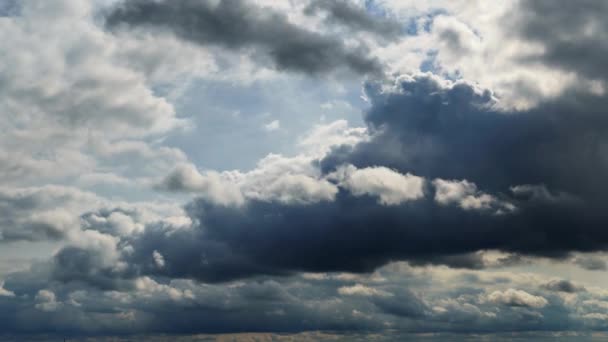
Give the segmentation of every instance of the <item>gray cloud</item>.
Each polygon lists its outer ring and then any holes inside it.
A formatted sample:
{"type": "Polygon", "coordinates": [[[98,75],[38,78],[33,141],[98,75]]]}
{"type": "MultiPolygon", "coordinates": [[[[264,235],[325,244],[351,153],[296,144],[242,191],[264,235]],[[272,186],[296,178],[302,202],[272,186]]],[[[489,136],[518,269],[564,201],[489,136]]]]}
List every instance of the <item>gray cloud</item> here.
{"type": "Polygon", "coordinates": [[[387,18],[377,17],[372,15],[364,9],[348,1],[343,0],[335,1],[314,0],[308,6],[304,12],[311,15],[320,11],[327,13],[326,19],[329,23],[345,25],[349,28],[356,30],[370,32],[387,39],[394,39],[403,33],[403,27],[398,21],[387,18]]]}
{"type": "Polygon", "coordinates": [[[577,285],[570,281],[566,280],[552,280],[540,286],[546,290],[558,292],[574,293],[584,291],[586,290],[583,286],[577,285]]]}
{"type": "Polygon", "coordinates": [[[253,49],[267,55],[278,69],[300,72],[318,75],[340,69],[360,74],[382,75],[382,67],[376,59],[369,57],[369,53],[365,47],[351,48],[346,46],[339,37],[327,36],[291,24],[284,15],[240,0],[231,0],[218,2],[193,0],[179,1],[160,1],[130,0],[117,5],[107,16],[107,25],[113,29],[120,26],[143,27],[155,29],[168,30],[185,40],[204,45],[210,44],[233,50],[253,49]]]}
{"type": "Polygon", "coordinates": [[[315,276],[263,277],[224,284],[202,284],[188,280],[159,277],[137,277],[130,280],[128,287],[109,289],[92,287],[80,282],[60,283],[51,279],[47,265],[39,264],[27,272],[13,274],[6,279],[5,290],[14,292],[13,296],[0,296],[0,318],[0,330],[4,333],[34,333],[52,330],[58,333],[76,336],[95,334],[173,333],[186,334],[199,332],[214,333],[253,331],[257,328],[270,332],[288,332],[330,330],[340,335],[351,332],[376,332],[386,336],[388,328],[395,333],[456,332],[498,332],[576,330],[584,326],[585,315],[595,312],[605,304],[602,295],[589,292],[577,292],[567,305],[549,289],[531,287],[519,282],[517,274],[501,273],[512,281],[508,286],[518,286],[504,290],[504,281],[481,280],[461,277],[448,278],[452,286],[438,285],[436,277],[443,277],[442,269],[426,272],[404,272],[389,268],[379,270],[373,277],[348,274],[319,274],[315,276]]]}
{"type": "MultiPolygon", "coordinates": [[[[598,230],[607,220],[601,208],[608,186],[598,170],[608,170],[608,165],[602,151],[606,141],[602,132],[608,127],[603,110],[606,104],[606,98],[571,91],[559,98],[546,102],[527,112],[507,113],[494,110],[493,96],[461,81],[446,89],[430,76],[419,76],[398,81],[393,91],[369,83],[367,90],[373,105],[365,117],[374,138],[351,148],[338,148],[320,163],[327,173],[345,163],[361,167],[384,165],[402,172],[409,172],[429,179],[468,180],[485,192],[503,194],[519,209],[511,215],[492,218],[496,222],[510,222],[509,232],[528,236],[525,243],[507,242],[508,237],[504,235],[503,247],[515,251],[563,255],[572,250],[600,250],[606,247],[607,238],[598,230]]],[[[488,241],[488,246],[497,246],[488,241]]]]}
{"type": "Polygon", "coordinates": [[[77,218],[79,213],[97,200],[94,194],[81,191],[75,188],[55,186],[47,186],[43,187],[36,187],[16,189],[0,189],[0,243],[25,240],[32,241],[60,240],[70,233],[80,229],[80,223],[77,218]]]}
{"type": "Polygon", "coordinates": [[[595,271],[602,271],[607,270],[607,266],[606,261],[598,257],[588,256],[575,257],[574,262],[575,264],[585,269],[595,271]]]}
{"type": "Polygon", "coordinates": [[[604,18],[608,11],[608,3],[602,1],[586,0],[574,2],[562,1],[541,0],[539,1],[519,1],[520,9],[506,18],[514,25],[515,31],[524,38],[538,43],[544,47],[543,52],[539,55],[531,56],[532,60],[567,70],[572,71],[591,79],[597,79],[608,80],[608,69],[605,62],[605,57],[608,52],[608,44],[604,38],[608,33],[608,24],[604,18]]]}

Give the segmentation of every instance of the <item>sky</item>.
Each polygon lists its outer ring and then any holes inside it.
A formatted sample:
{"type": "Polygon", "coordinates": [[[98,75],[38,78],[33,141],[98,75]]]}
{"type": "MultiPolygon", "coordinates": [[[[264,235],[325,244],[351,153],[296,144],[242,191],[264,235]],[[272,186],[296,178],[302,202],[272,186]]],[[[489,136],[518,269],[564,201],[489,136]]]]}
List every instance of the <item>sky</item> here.
{"type": "Polygon", "coordinates": [[[392,341],[396,340],[445,341],[600,341],[608,338],[608,214],[604,208],[608,198],[608,64],[604,63],[608,48],[608,2],[589,0],[492,0],[0,0],[0,215],[0,341],[53,341],[65,339],[88,341],[392,341]]]}

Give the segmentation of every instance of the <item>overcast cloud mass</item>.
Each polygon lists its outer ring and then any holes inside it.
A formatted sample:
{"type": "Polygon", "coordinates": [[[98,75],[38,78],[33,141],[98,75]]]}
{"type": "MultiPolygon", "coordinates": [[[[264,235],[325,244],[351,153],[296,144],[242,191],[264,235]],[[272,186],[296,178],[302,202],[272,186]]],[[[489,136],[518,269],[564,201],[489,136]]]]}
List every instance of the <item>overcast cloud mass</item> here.
{"type": "Polygon", "coordinates": [[[90,340],[95,341],[366,341],[371,340],[470,341],[485,339],[496,341],[600,341],[608,338],[608,210],[608,129],[607,4],[601,1],[371,0],[302,1],[248,0],[0,0],[0,265],[0,341],[90,340]]]}

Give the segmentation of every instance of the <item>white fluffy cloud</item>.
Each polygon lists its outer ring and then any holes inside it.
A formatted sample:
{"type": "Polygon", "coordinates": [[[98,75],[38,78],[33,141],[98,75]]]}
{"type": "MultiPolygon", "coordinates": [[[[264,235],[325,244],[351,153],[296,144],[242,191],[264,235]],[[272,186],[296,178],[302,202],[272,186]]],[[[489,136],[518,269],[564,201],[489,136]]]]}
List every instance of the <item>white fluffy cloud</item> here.
{"type": "Polygon", "coordinates": [[[57,302],[55,293],[49,290],[43,289],[45,290],[39,290],[35,298],[37,304],[34,306],[38,309],[44,311],[55,311],[61,306],[61,302],[57,302]]]}
{"type": "Polygon", "coordinates": [[[374,167],[358,169],[351,165],[347,165],[339,168],[335,173],[328,177],[337,180],[340,186],[348,190],[355,196],[369,195],[378,197],[378,202],[384,205],[397,205],[407,201],[417,200],[424,197],[424,188],[425,182],[424,178],[408,174],[404,175],[385,167],[374,167]]]}
{"type": "Polygon", "coordinates": [[[540,296],[536,296],[529,293],[525,291],[510,288],[504,291],[495,291],[487,295],[487,301],[496,304],[511,306],[518,306],[536,308],[541,308],[547,305],[548,301],[544,297],[540,296]]]}
{"type": "Polygon", "coordinates": [[[185,72],[184,65],[189,71],[203,56],[174,39],[157,37],[153,44],[150,37],[119,37],[105,31],[95,18],[98,2],[66,0],[48,1],[34,0],[19,3],[19,15],[5,17],[0,20],[0,39],[5,43],[0,48],[0,72],[3,76],[0,86],[0,146],[0,172],[6,182],[19,185],[28,185],[62,181],[75,176],[83,177],[83,185],[92,186],[109,181],[126,186],[134,185],[130,179],[168,171],[167,165],[185,159],[182,153],[152,144],[149,140],[187,126],[187,120],[177,117],[173,104],[153,90],[154,82],[169,82],[185,72]],[[128,145],[137,158],[119,167],[121,151],[128,145]],[[167,57],[167,51],[178,51],[188,60],[167,57]],[[110,175],[101,179],[100,174],[110,175]]]}
{"type": "Polygon", "coordinates": [[[364,296],[368,297],[373,296],[383,296],[381,297],[391,296],[392,294],[382,290],[380,290],[360,284],[356,284],[351,286],[345,286],[338,288],[338,294],[345,296],[364,296]]]}
{"type": "Polygon", "coordinates": [[[494,209],[498,213],[510,212],[515,210],[515,206],[508,202],[500,200],[494,196],[482,192],[477,190],[477,186],[473,183],[463,180],[459,181],[451,180],[436,179],[432,182],[435,188],[435,201],[442,205],[456,204],[464,210],[479,210],[494,209]]]}
{"type": "MultiPolygon", "coordinates": [[[[216,203],[227,205],[241,205],[248,199],[267,201],[275,201],[288,204],[307,204],[333,200],[338,192],[338,185],[362,195],[357,185],[351,187],[348,182],[337,184],[332,183],[337,177],[323,177],[319,168],[314,165],[315,160],[325,155],[333,146],[352,145],[367,138],[366,130],[362,128],[351,128],[346,120],[339,120],[323,125],[318,125],[300,139],[300,145],[306,149],[301,153],[291,157],[274,154],[270,154],[259,160],[255,168],[245,172],[237,170],[219,172],[213,171],[199,171],[194,165],[185,163],[178,166],[157,184],[158,189],[170,191],[194,193],[216,203]]],[[[394,174],[393,171],[380,169],[355,174],[356,182],[362,182],[369,178],[368,184],[360,184],[370,191],[382,191],[382,202],[397,204],[402,200],[415,199],[422,190],[423,183],[416,177],[408,175],[403,176],[395,174],[392,180],[394,184],[381,184],[382,173],[394,174]],[[394,191],[389,187],[393,185],[399,186],[394,191]]]]}
{"type": "Polygon", "coordinates": [[[588,83],[586,91],[591,91],[593,81],[572,73],[564,71],[539,63],[529,63],[529,57],[543,51],[544,47],[537,43],[528,41],[513,32],[518,29],[514,26],[519,18],[528,14],[519,7],[520,2],[516,0],[490,2],[482,0],[464,1],[435,0],[431,1],[381,0],[377,3],[390,13],[406,22],[412,21],[417,35],[408,36],[386,47],[379,46],[377,52],[381,59],[385,60],[392,70],[404,73],[417,71],[423,62],[438,72],[458,78],[463,78],[487,88],[492,89],[499,98],[499,107],[523,109],[533,107],[542,100],[555,97],[570,87],[583,83],[588,83]]]}

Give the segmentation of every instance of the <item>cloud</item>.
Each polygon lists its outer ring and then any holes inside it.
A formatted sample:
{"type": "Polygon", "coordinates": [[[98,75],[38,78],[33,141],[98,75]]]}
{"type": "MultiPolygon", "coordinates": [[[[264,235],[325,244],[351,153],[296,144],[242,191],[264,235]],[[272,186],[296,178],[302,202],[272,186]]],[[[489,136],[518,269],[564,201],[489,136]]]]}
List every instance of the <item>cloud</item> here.
{"type": "MultiPolygon", "coordinates": [[[[332,173],[346,163],[360,169],[381,165],[397,171],[435,180],[435,197],[439,204],[453,203],[464,209],[496,207],[494,212],[511,213],[507,217],[497,218],[491,226],[477,226],[482,231],[505,234],[499,248],[514,252],[554,255],[577,251],[602,250],[608,241],[599,228],[607,221],[599,204],[604,200],[608,184],[596,171],[606,169],[602,150],[604,142],[602,131],[608,124],[602,112],[605,97],[579,93],[574,90],[558,98],[550,100],[529,111],[507,112],[495,108],[496,99],[490,91],[481,89],[464,81],[446,82],[428,74],[399,77],[395,83],[382,84],[368,83],[365,91],[372,104],[365,116],[371,138],[354,146],[337,148],[320,161],[322,171],[332,173]],[[509,235],[518,232],[528,237],[525,242],[510,241],[509,235]]],[[[498,247],[489,241],[485,247],[498,247]]]]}
{"type": "Polygon", "coordinates": [[[239,189],[221,174],[216,172],[211,171],[204,174],[199,173],[195,166],[188,164],[183,164],[178,166],[158,184],[156,186],[157,189],[175,192],[193,192],[198,193],[214,202],[228,205],[233,204],[238,205],[244,202],[243,196],[239,189]]]}
{"type": "Polygon", "coordinates": [[[153,253],[153,255],[154,263],[155,263],[157,267],[162,268],[165,266],[165,261],[163,256],[159,252],[155,250],[153,253]]]}
{"type": "Polygon", "coordinates": [[[577,285],[567,280],[553,280],[541,285],[541,287],[550,291],[570,293],[574,293],[578,292],[585,291],[585,287],[577,285]]]}
{"type": "Polygon", "coordinates": [[[16,295],[11,291],[4,289],[4,282],[0,282],[0,296],[4,296],[13,297],[16,295]]]}
{"type": "Polygon", "coordinates": [[[397,205],[407,201],[421,199],[424,195],[424,186],[425,182],[423,178],[408,174],[404,175],[384,167],[373,167],[362,169],[358,169],[351,165],[347,165],[339,168],[335,173],[329,175],[329,178],[337,181],[341,187],[350,191],[353,195],[358,196],[368,195],[377,196],[380,204],[389,205],[397,205]]]}
{"type": "MultiPolygon", "coordinates": [[[[412,268],[400,262],[379,269],[373,274],[320,274],[316,277],[297,275],[290,277],[260,277],[219,284],[213,284],[160,276],[134,276],[117,288],[92,287],[90,283],[49,281],[46,265],[39,265],[28,271],[9,275],[5,287],[16,296],[0,297],[0,309],[12,309],[12,321],[0,326],[7,333],[24,332],[26,325],[13,323],[26,321],[37,325],[27,327],[27,332],[45,331],[51,327],[60,333],[81,336],[97,333],[111,334],[140,333],[156,329],[165,333],[222,332],[247,331],[257,326],[269,332],[302,331],[328,329],[340,335],[351,331],[376,332],[385,336],[387,327],[397,332],[458,332],[462,334],[475,332],[504,331],[510,334],[523,330],[551,330],[557,327],[572,329],[583,326],[606,306],[600,291],[570,293],[570,302],[556,296],[555,292],[537,285],[550,283],[552,279],[543,276],[504,271],[499,272],[450,270],[443,267],[412,268]],[[10,306],[18,300],[19,306],[10,306]]],[[[150,266],[157,268],[151,255],[147,255],[150,266]]],[[[97,275],[104,274],[98,268],[94,268],[97,275]]],[[[165,267],[174,267],[168,262],[165,267]]]]}
{"type": "Polygon", "coordinates": [[[127,239],[135,252],[123,258],[136,274],[198,279],[202,281],[219,282],[262,275],[286,275],[302,271],[315,272],[334,271],[367,272],[394,260],[407,260],[419,265],[438,264],[477,269],[491,265],[474,253],[495,250],[518,255],[567,256],[570,252],[602,250],[608,242],[602,233],[605,220],[599,204],[604,195],[598,190],[608,185],[593,171],[604,168],[599,150],[592,149],[581,157],[579,137],[595,132],[601,125],[586,122],[603,121],[597,112],[583,112],[577,105],[569,109],[549,103],[530,112],[507,113],[495,110],[492,94],[464,82],[442,82],[429,75],[403,76],[392,86],[367,84],[371,106],[366,115],[368,138],[327,149],[327,154],[290,157],[271,155],[261,160],[256,168],[248,172],[200,173],[191,166],[170,175],[164,182],[165,188],[194,190],[202,196],[188,205],[187,211],[195,227],[168,234],[162,226],[147,227],[144,233],[127,239]],[[227,205],[224,194],[230,188],[241,194],[240,205],[227,205]],[[159,269],[150,263],[154,250],[163,255],[167,267],[159,269]],[[424,190],[424,179],[434,179],[431,188],[424,190]],[[580,167],[572,168],[563,165],[564,159],[580,167]],[[427,190],[434,191],[433,196],[423,196],[427,190]],[[571,118],[571,109],[581,115],[571,118]]]}
{"type": "Polygon", "coordinates": [[[598,271],[602,271],[607,269],[606,260],[605,262],[602,258],[590,256],[579,256],[574,259],[574,263],[582,268],[587,270],[598,271]]]}
{"type": "MultiPolygon", "coordinates": [[[[411,1],[333,2],[221,1],[31,1],[19,3],[18,12],[0,4],[0,35],[7,43],[0,47],[0,117],[0,172],[6,182],[0,190],[0,261],[4,264],[20,262],[12,256],[31,249],[42,255],[26,270],[0,272],[0,336],[22,340],[29,333],[66,335],[75,337],[153,333],[179,334],[260,331],[278,332],[331,331],[341,336],[310,332],[297,337],[357,340],[346,332],[396,333],[392,340],[436,337],[465,338],[456,334],[502,331],[506,340],[534,330],[556,332],[606,329],[607,290],[593,286],[590,273],[582,271],[576,282],[560,279],[577,266],[594,271],[607,268],[601,252],[607,248],[605,204],[608,191],[606,153],[605,78],[595,54],[602,51],[600,15],[604,6],[584,1],[576,7],[564,6],[572,15],[550,2],[516,3],[517,28],[508,42],[476,26],[485,19],[497,27],[494,8],[505,5],[450,1],[448,10],[424,14],[408,23],[411,36],[403,37],[390,9],[377,6],[436,6],[411,1]],[[442,76],[417,73],[364,84],[363,102],[349,107],[364,107],[364,127],[351,127],[345,119],[316,126],[298,142],[304,152],[290,156],[270,153],[249,170],[202,170],[179,148],[183,136],[167,136],[186,124],[177,95],[176,78],[215,77],[232,85],[244,80],[231,74],[210,76],[236,60],[317,76],[339,71],[377,77],[384,66],[373,56],[391,50],[401,58],[411,50],[440,49],[424,64],[442,76]],[[502,91],[520,83],[517,91],[538,99],[516,111],[502,91]],[[532,69],[532,79],[558,91],[538,94],[521,77],[532,69]],[[593,42],[599,47],[577,60],[569,55],[577,48],[589,48],[593,42]],[[545,32],[557,22],[568,22],[572,30],[562,26],[549,38],[545,32]],[[551,258],[551,278],[537,269],[546,265],[545,257],[551,258]],[[74,181],[109,196],[67,186],[74,181]],[[487,42],[494,42],[507,57],[494,55],[487,42]],[[122,196],[142,198],[148,202],[122,202],[122,196]],[[490,78],[497,92],[480,87],[490,78]],[[482,16],[470,8],[493,8],[482,16]],[[546,78],[548,68],[561,77],[546,78]],[[162,194],[141,190],[151,185],[162,194]],[[496,64],[480,62],[496,57],[496,64]],[[373,42],[385,34],[389,40],[373,42]],[[406,331],[416,335],[399,338],[406,331]]],[[[356,96],[351,83],[332,84],[343,97],[356,96]]],[[[293,125],[283,119],[268,123],[270,130],[293,125]]],[[[341,103],[327,94],[319,94],[320,103],[341,103]]],[[[275,338],[267,334],[241,338],[275,338]]],[[[257,118],[252,129],[261,135],[257,118]]]]}
{"type": "Polygon", "coordinates": [[[0,17],[8,16],[12,16],[18,14],[19,12],[19,5],[18,1],[14,0],[7,0],[0,4],[0,17]]]}
{"type": "Polygon", "coordinates": [[[356,284],[352,286],[346,286],[338,288],[338,294],[345,296],[354,296],[358,295],[361,296],[391,296],[393,295],[384,291],[379,290],[359,284],[356,284]]]}
{"type": "Polygon", "coordinates": [[[372,15],[364,8],[354,4],[349,1],[326,1],[314,0],[305,8],[305,13],[311,15],[321,11],[326,13],[325,20],[329,22],[343,25],[351,29],[370,32],[386,39],[393,39],[402,34],[403,29],[401,24],[395,20],[372,15]]]}
{"type": "Polygon", "coordinates": [[[501,213],[509,212],[516,209],[513,204],[506,202],[502,202],[495,197],[478,191],[476,185],[465,180],[459,181],[449,181],[441,179],[436,179],[432,182],[435,187],[435,201],[442,205],[458,204],[463,210],[481,210],[493,208],[498,208],[496,212],[501,213]]]}
{"type": "Polygon", "coordinates": [[[79,231],[80,227],[79,215],[84,211],[93,207],[99,203],[99,199],[95,194],[70,187],[52,186],[16,188],[8,188],[0,189],[0,243],[23,240],[34,241],[59,240],[79,231]]]}
{"type": "Polygon", "coordinates": [[[56,301],[56,297],[54,293],[48,290],[39,290],[35,298],[38,303],[34,306],[38,309],[44,311],[56,311],[60,306],[62,304],[56,301]]]}
{"type": "Polygon", "coordinates": [[[508,289],[505,291],[495,291],[487,295],[487,301],[497,304],[505,305],[510,306],[516,306],[536,308],[541,308],[547,305],[548,301],[541,296],[532,295],[526,292],[521,290],[512,289],[508,289]]]}
{"type": "Polygon", "coordinates": [[[274,120],[268,123],[263,126],[266,131],[270,132],[275,131],[280,129],[280,123],[278,120],[274,120]]]}
{"type": "Polygon", "coordinates": [[[603,14],[608,11],[608,4],[590,0],[580,1],[576,3],[561,4],[553,1],[542,0],[531,2],[519,2],[519,8],[509,18],[513,20],[512,25],[519,36],[542,46],[541,52],[527,57],[529,61],[545,64],[576,73],[588,79],[606,81],[608,80],[608,69],[603,61],[603,57],[608,51],[608,44],[601,38],[608,33],[608,25],[603,18],[603,14]],[[579,51],[587,51],[583,56],[579,51]],[[552,29],[551,34],[546,30],[552,29]]]}
{"type": "Polygon", "coordinates": [[[242,0],[226,2],[202,1],[155,1],[129,0],[118,4],[106,17],[107,25],[111,28],[117,28],[121,26],[140,27],[151,29],[167,30],[179,37],[197,44],[218,46],[231,50],[253,49],[267,56],[278,69],[317,75],[341,69],[360,74],[381,75],[382,67],[377,60],[371,57],[364,46],[347,47],[339,37],[325,35],[297,26],[280,13],[242,0]]]}
{"type": "Polygon", "coordinates": [[[477,269],[490,266],[475,252],[494,250],[520,255],[567,256],[570,252],[599,250],[608,242],[602,235],[603,217],[594,200],[603,198],[599,190],[604,182],[594,174],[587,174],[589,168],[602,168],[599,152],[592,149],[581,161],[579,135],[599,128],[583,121],[596,118],[592,111],[573,122],[568,110],[549,104],[532,112],[506,113],[495,110],[491,105],[495,100],[490,93],[463,82],[441,82],[428,74],[402,78],[391,88],[368,84],[366,93],[372,102],[366,117],[368,138],[327,149],[327,154],[290,157],[271,155],[261,160],[256,168],[248,172],[199,173],[193,165],[180,169],[164,180],[165,189],[194,191],[202,196],[186,206],[192,225],[191,229],[175,230],[156,224],[148,225],[143,233],[125,239],[134,252],[120,257],[128,267],[128,274],[196,279],[208,282],[221,282],[263,275],[288,275],[303,271],[312,272],[340,271],[369,272],[391,261],[407,260],[419,265],[438,264],[477,269]],[[158,269],[151,257],[155,251],[163,256],[166,266],[158,269]],[[425,196],[424,179],[434,179],[432,196],[425,196]],[[232,187],[241,201],[225,200],[225,192],[232,187]],[[569,159],[581,168],[567,168],[560,163],[569,159]]]}
{"type": "Polygon", "coordinates": [[[179,44],[160,37],[154,44],[134,38],[116,37],[97,25],[95,17],[100,3],[65,0],[50,2],[34,0],[18,3],[19,13],[3,18],[0,38],[7,43],[0,48],[2,81],[0,81],[0,129],[4,132],[1,137],[0,168],[5,185],[28,186],[52,183],[71,184],[75,177],[83,177],[83,184],[93,188],[100,181],[113,182],[132,187],[142,183],[141,179],[160,170],[167,172],[163,164],[175,165],[176,159],[185,156],[174,149],[159,146],[150,140],[187,127],[188,119],[178,118],[172,104],[152,88],[152,79],[170,82],[183,71],[184,58],[188,60],[188,70],[194,71],[191,60],[195,59],[188,49],[181,49],[179,44]],[[112,151],[113,147],[138,144],[138,152],[146,151],[146,158],[132,158],[128,164],[112,151]],[[180,49],[181,58],[163,58],[164,54],[180,49]],[[99,178],[102,173],[113,177],[99,178]],[[98,175],[92,178],[86,175],[98,175]]]}

